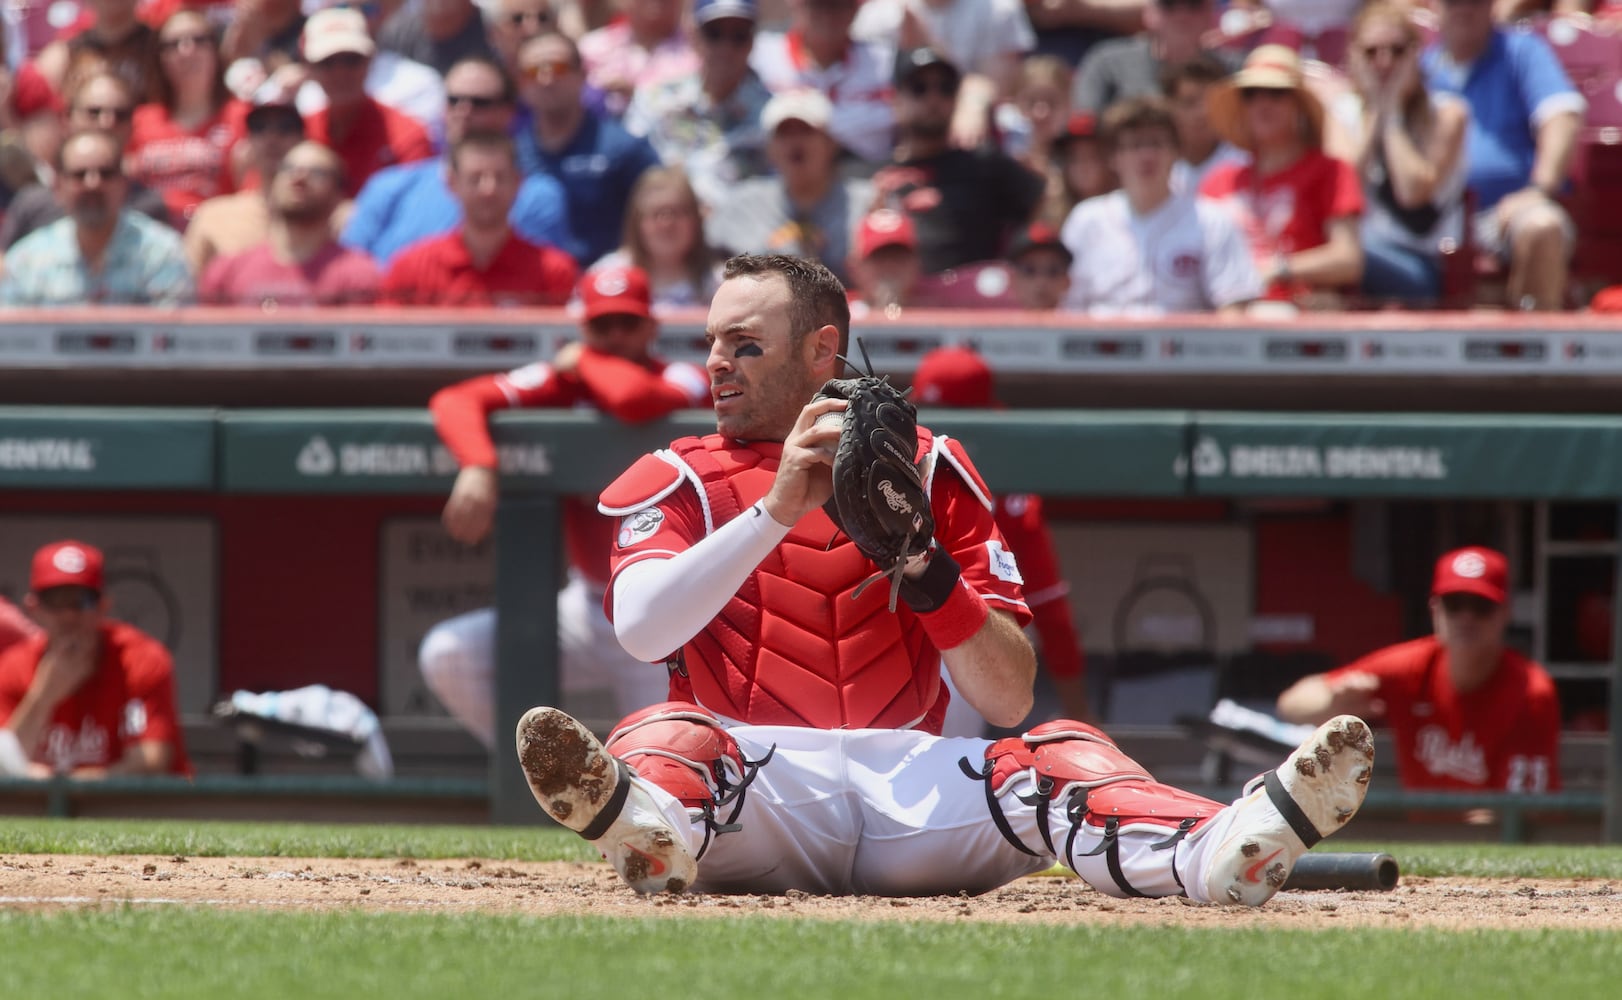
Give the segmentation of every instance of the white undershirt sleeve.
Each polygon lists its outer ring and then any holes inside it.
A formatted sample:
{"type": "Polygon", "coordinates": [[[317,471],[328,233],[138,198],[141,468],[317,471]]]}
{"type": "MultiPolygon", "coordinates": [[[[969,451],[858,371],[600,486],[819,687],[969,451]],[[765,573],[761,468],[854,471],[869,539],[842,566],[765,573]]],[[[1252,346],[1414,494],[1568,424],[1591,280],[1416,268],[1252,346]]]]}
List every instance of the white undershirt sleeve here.
{"type": "Polygon", "coordinates": [[[614,628],[620,643],[631,655],[646,662],[658,662],[690,641],[718,614],[762,560],[786,537],[790,529],[778,523],[759,502],[685,551],[668,558],[646,558],[624,567],[613,580],[614,628]]]}

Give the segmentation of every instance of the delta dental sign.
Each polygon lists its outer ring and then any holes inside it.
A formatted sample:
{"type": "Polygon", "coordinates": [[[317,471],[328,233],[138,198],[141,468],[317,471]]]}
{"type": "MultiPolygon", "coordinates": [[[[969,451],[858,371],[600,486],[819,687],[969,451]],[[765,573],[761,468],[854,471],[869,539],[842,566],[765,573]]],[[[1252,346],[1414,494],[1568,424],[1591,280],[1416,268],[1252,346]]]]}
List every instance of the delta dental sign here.
{"type": "MultiPolygon", "coordinates": [[[[1261,442],[1222,442],[1204,434],[1198,438],[1191,456],[1193,476],[1198,481],[1239,480],[1445,481],[1450,475],[1446,450],[1438,446],[1344,444],[1285,444],[1261,442]]],[[[1178,476],[1188,475],[1188,463],[1180,457],[1173,466],[1178,476]]]]}
{"type": "Polygon", "coordinates": [[[0,441],[0,469],[11,471],[55,471],[94,472],[97,466],[94,441],[84,438],[36,438],[2,437],[0,441]]]}

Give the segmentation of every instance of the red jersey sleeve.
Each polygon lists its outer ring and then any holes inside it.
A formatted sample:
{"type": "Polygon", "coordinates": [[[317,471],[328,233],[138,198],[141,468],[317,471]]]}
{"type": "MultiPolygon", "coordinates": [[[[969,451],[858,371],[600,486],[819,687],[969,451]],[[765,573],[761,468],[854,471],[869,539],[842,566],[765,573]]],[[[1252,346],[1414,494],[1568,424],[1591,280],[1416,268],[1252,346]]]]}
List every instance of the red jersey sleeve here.
{"type": "Polygon", "coordinates": [[[37,626],[18,608],[3,597],[0,597],[0,651],[4,651],[16,643],[35,634],[38,630],[37,626]]]}
{"type": "MultiPolygon", "coordinates": [[[[703,509],[696,488],[685,482],[654,505],[618,518],[615,539],[610,555],[610,588],[604,607],[612,619],[612,581],[623,567],[648,558],[670,558],[686,550],[705,536],[705,521],[703,509]]],[[[661,461],[650,455],[639,460],[639,464],[661,461]]]]}
{"type": "Polygon", "coordinates": [[[957,441],[949,441],[935,452],[935,465],[931,479],[931,506],[935,521],[935,541],[951,553],[961,568],[963,578],[987,603],[990,608],[1011,614],[1022,629],[1033,617],[1023,595],[1021,575],[1013,552],[997,527],[993,513],[980,496],[985,492],[983,482],[957,441]],[[944,449],[951,449],[950,459],[941,453],[944,449]]]}
{"type": "Polygon", "coordinates": [[[701,393],[690,379],[686,385],[634,361],[586,348],[581,352],[577,365],[578,375],[594,403],[605,412],[626,423],[637,423],[657,419],[678,409],[703,405],[709,398],[707,379],[701,393]]]}
{"type": "Polygon", "coordinates": [[[421,243],[401,252],[393,259],[384,275],[380,289],[381,303],[391,305],[408,305],[417,304],[423,294],[422,275],[423,268],[419,262],[425,253],[421,243]]]}
{"type": "Polygon", "coordinates": [[[1084,670],[1084,656],[1068,599],[1069,587],[1062,577],[1058,560],[1039,497],[1027,494],[1010,494],[998,498],[995,516],[997,525],[1017,558],[1025,599],[1033,617],[1047,669],[1055,677],[1068,678],[1081,676],[1084,670]]]}
{"type": "Polygon", "coordinates": [[[37,664],[38,654],[30,648],[33,644],[19,641],[0,653],[0,727],[7,723],[25,695],[37,664]]]}
{"type": "Polygon", "coordinates": [[[539,249],[539,279],[536,285],[540,293],[540,304],[560,306],[567,304],[579,278],[579,266],[569,254],[550,246],[543,246],[539,249]]]}
{"type": "Polygon", "coordinates": [[[12,109],[19,123],[44,112],[62,112],[62,100],[31,60],[20,65],[15,72],[11,97],[12,109]]]}
{"type": "Polygon", "coordinates": [[[1438,647],[1433,638],[1424,638],[1382,648],[1348,664],[1328,672],[1325,679],[1334,681],[1348,674],[1361,672],[1375,676],[1381,682],[1376,696],[1388,700],[1396,698],[1411,702],[1418,697],[1428,661],[1436,654],[1438,647]]]}
{"type": "Polygon", "coordinates": [[[129,702],[124,715],[122,736],[129,743],[160,742],[175,745],[177,759],[183,759],[181,726],[178,717],[171,655],[160,643],[143,636],[127,644],[124,661],[129,702]]]}
{"type": "Polygon", "coordinates": [[[566,379],[545,362],[536,362],[507,373],[478,376],[442,389],[431,398],[429,406],[437,433],[462,467],[497,467],[497,454],[488,428],[488,415],[495,410],[525,406],[534,407],[568,404],[572,398],[566,379]]]}

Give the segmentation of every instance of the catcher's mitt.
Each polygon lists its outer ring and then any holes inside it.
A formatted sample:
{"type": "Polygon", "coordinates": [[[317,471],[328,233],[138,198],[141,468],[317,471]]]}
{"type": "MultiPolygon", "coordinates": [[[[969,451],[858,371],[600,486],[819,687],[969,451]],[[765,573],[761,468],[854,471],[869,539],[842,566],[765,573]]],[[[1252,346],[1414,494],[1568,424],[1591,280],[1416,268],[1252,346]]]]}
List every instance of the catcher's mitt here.
{"type": "Polygon", "coordinates": [[[848,402],[833,466],[833,492],[824,509],[839,528],[852,539],[860,551],[880,567],[880,573],[861,584],[856,594],[878,578],[891,579],[890,610],[894,611],[906,560],[928,550],[935,526],[915,456],[918,447],[916,408],[884,378],[868,377],[828,380],[815,398],[841,398],[848,402]]]}

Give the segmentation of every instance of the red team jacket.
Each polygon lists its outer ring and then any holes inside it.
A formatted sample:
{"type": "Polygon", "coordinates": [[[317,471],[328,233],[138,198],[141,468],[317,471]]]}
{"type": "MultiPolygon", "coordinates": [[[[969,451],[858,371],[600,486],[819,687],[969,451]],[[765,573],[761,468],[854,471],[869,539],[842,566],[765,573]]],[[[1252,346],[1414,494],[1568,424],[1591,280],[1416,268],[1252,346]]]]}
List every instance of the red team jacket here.
{"type": "MultiPolygon", "coordinates": [[[[172,773],[191,774],[178,718],[171,656],[161,643],[125,622],[107,621],[100,626],[101,659],[93,676],[58,706],[37,747],[26,748],[33,762],[50,764],[57,771],[112,765],[121,759],[129,747],[142,742],[166,742],[174,747],[172,773]]],[[[8,722],[30,686],[46,648],[47,637],[42,631],[0,653],[0,726],[8,722]]]]}
{"type": "Polygon", "coordinates": [[[1531,793],[1560,790],[1558,759],[1560,712],[1554,683],[1540,665],[1508,649],[1499,668],[1485,688],[1461,695],[1447,678],[1447,650],[1432,636],[1380,649],[1327,675],[1330,680],[1359,671],[1377,676],[1381,682],[1375,696],[1386,703],[1386,720],[1395,737],[1400,784],[1410,790],[1487,790],[1531,793]]]}
{"type": "MultiPolygon", "coordinates": [[[[507,373],[479,376],[438,391],[429,403],[439,435],[462,467],[497,467],[497,455],[488,427],[488,415],[495,410],[518,407],[551,408],[595,408],[626,423],[652,421],[681,408],[708,406],[710,398],[709,376],[695,365],[651,360],[645,365],[589,349],[583,350],[574,373],[558,374],[548,362],[536,362],[507,373]]],[[[615,531],[614,521],[599,514],[587,499],[569,496],[564,503],[565,543],[571,566],[597,585],[605,587],[609,578],[609,555],[615,531]]]]}
{"type": "MultiPolygon", "coordinates": [[[[715,619],[681,650],[684,676],[673,676],[673,697],[686,697],[728,719],[750,724],[823,728],[914,728],[939,734],[949,695],[941,680],[940,656],[915,614],[904,604],[889,612],[887,587],[873,586],[854,599],[852,591],[876,570],[819,508],[801,519],[752,573],[715,619]]],[[[644,457],[604,492],[600,510],[624,516],[611,558],[614,573],[642,559],[682,552],[765,496],[771,486],[782,451],[781,443],[742,443],[712,435],[675,442],[668,450],[644,457]],[[695,480],[706,484],[702,498],[695,480]]],[[[995,609],[1011,613],[1022,627],[1030,620],[1016,568],[992,516],[990,494],[959,445],[920,428],[920,457],[935,453],[929,484],[936,539],[961,565],[965,581],[995,609]]],[[[612,614],[611,594],[604,606],[612,614]]]]}

